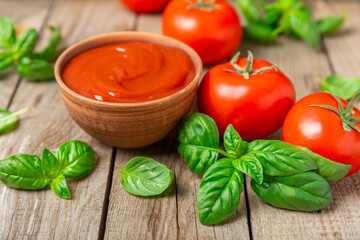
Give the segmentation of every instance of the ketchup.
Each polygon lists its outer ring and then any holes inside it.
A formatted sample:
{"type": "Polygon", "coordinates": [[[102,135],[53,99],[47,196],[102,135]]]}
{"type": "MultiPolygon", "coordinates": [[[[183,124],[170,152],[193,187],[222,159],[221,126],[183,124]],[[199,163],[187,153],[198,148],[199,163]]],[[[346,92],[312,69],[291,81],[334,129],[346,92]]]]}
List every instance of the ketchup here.
{"type": "Polygon", "coordinates": [[[129,41],[110,44],[91,49],[79,54],[70,60],[63,69],[62,76],[64,82],[70,89],[83,96],[101,101],[108,102],[128,103],[143,102],[159,99],[173,94],[181,90],[191,82],[195,75],[195,68],[190,58],[184,51],[171,47],[152,43],[136,41],[129,41]]]}

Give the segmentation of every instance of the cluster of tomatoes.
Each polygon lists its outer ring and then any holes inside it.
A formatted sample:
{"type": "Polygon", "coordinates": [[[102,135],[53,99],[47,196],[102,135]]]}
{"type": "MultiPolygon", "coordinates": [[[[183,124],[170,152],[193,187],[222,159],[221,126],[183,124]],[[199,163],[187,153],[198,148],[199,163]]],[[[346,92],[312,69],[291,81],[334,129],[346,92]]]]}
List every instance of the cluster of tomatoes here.
{"type": "MultiPolygon", "coordinates": [[[[353,107],[345,109],[349,103],[343,100],[338,100],[329,93],[317,93],[309,95],[294,104],[295,100],[295,89],[291,81],[276,67],[266,61],[253,58],[251,52],[247,58],[239,58],[235,56],[230,62],[218,65],[210,69],[204,77],[199,87],[197,104],[200,112],[208,115],[214,119],[221,133],[223,133],[228,125],[232,124],[244,140],[250,141],[265,137],[283,127],[283,140],[290,143],[306,147],[318,154],[337,162],[353,165],[348,176],[360,170],[360,136],[358,119],[360,111],[353,107]]],[[[121,0],[127,7],[136,12],[143,13],[151,13],[163,10],[162,25],[163,34],[177,39],[191,46],[200,56],[205,66],[227,60],[237,50],[242,38],[242,27],[238,15],[232,6],[224,0],[159,0],[155,1],[141,0],[121,0]]]]}

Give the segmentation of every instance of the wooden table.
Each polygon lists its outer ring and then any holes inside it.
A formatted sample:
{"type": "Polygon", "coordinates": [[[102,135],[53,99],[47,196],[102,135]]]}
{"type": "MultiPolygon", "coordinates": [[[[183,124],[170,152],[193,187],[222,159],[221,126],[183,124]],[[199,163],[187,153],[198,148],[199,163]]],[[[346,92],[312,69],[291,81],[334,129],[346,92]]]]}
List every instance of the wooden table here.
{"type": "MultiPolygon", "coordinates": [[[[88,177],[68,182],[73,199],[65,200],[58,197],[49,189],[41,191],[24,191],[9,188],[0,183],[0,239],[157,239],[325,239],[360,239],[360,172],[333,185],[334,197],[333,203],[322,211],[306,213],[283,210],[272,207],[261,201],[250,188],[248,179],[241,201],[241,205],[235,214],[221,224],[214,226],[205,226],[199,223],[196,207],[197,192],[201,178],[190,171],[177,152],[176,133],[157,143],[143,149],[133,150],[118,149],[105,145],[94,139],[81,130],[68,115],[61,98],[56,82],[34,83],[21,78],[12,72],[0,79],[0,107],[15,111],[29,106],[32,111],[21,117],[21,123],[18,130],[0,137],[0,159],[17,153],[40,154],[44,146],[53,151],[62,143],[72,139],[82,140],[93,146],[97,155],[97,163],[93,172],[88,177]],[[175,176],[172,187],[162,198],[142,198],[131,195],[124,190],[120,184],[120,174],[116,167],[123,167],[132,157],[141,155],[155,158],[173,170],[175,176]]],[[[319,78],[332,74],[360,77],[360,1],[330,1],[316,0],[310,2],[313,7],[316,17],[338,13],[343,9],[347,14],[348,18],[345,26],[339,35],[325,38],[318,51],[314,51],[304,42],[283,37],[273,46],[258,46],[246,42],[242,43],[240,49],[244,53],[250,48],[256,57],[266,59],[278,65],[292,80],[296,87],[298,99],[314,92],[320,91],[319,78]]],[[[41,40],[37,47],[44,47],[50,35],[45,26],[52,25],[60,27],[63,38],[60,48],[62,50],[82,39],[102,33],[127,30],[146,31],[161,33],[161,15],[137,15],[125,9],[116,0],[43,1],[0,0],[0,15],[7,15],[23,27],[34,27],[41,32],[41,40]]],[[[281,133],[277,132],[268,138],[280,139],[281,133]]]]}

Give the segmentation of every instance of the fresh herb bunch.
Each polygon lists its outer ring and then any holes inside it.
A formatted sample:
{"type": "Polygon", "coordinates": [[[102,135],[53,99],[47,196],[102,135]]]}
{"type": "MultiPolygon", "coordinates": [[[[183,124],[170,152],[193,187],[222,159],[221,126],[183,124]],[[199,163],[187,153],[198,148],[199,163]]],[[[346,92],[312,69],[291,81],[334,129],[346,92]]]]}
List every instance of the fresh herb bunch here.
{"type": "Polygon", "coordinates": [[[14,130],[18,127],[19,123],[19,121],[18,116],[30,110],[28,109],[30,108],[26,108],[16,112],[12,112],[4,109],[0,109],[0,135],[1,135],[5,134],[14,130]]]}
{"type": "Polygon", "coordinates": [[[263,1],[243,0],[236,0],[239,6],[248,22],[248,25],[244,29],[244,36],[251,41],[261,44],[268,44],[273,43],[279,34],[284,34],[291,35],[295,37],[303,39],[315,49],[318,47],[322,35],[332,34],[338,31],[343,24],[345,19],[345,13],[338,17],[331,16],[323,18],[317,21],[312,20],[312,9],[309,7],[304,5],[301,0],[279,0],[269,3],[264,3],[263,1]]]}
{"type": "Polygon", "coordinates": [[[352,165],[345,165],[334,162],[310,151],[310,150],[277,140],[256,140],[250,143],[243,141],[232,125],[229,125],[224,134],[224,150],[219,148],[219,133],[214,120],[203,114],[195,113],[184,121],[179,134],[179,140],[180,144],[178,150],[193,172],[200,174],[204,173],[199,189],[197,206],[200,221],[204,224],[208,225],[217,223],[225,219],[234,213],[239,205],[244,182],[243,173],[251,177],[251,187],[262,200],[276,207],[300,211],[315,211],[326,207],[333,200],[332,191],[329,184],[343,178],[349,171],[352,165]],[[218,161],[219,155],[224,156],[218,161]]]}
{"type": "Polygon", "coordinates": [[[43,148],[42,161],[37,155],[20,154],[14,155],[4,159],[0,160],[0,181],[4,184],[9,187],[20,189],[34,190],[43,189],[49,184],[52,190],[59,196],[66,199],[71,199],[71,195],[66,182],[66,178],[79,178],[91,173],[95,163],[95,152],[89,145],[81,141],[71,140],[58,147],[54,154],[50,152],[47,148],[43,148]]]}
{"type": "Polygon", "coordinates": [[[45,49],[42,51],[32,53],[38,38],[38,32],[34,29],[25,30],[19,37],[16,37],[14,24],[8,17],[0,17],[0,48],[3,50],[0,50],[0,73],[1,73],[13,66],[20,75],[32,81],[45,81],[54,79],[54,69],[51,62],[56,55],[56,48],[61,39],[59,30],[53,27],[49,27],[53,35],[45,49]]]}

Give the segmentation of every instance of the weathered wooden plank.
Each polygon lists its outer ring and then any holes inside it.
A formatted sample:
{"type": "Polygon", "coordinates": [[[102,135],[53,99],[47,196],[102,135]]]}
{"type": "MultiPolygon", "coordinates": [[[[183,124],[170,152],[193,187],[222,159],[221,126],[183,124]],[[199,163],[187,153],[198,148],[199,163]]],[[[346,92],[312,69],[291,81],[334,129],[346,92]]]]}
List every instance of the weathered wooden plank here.
{"type": "MultiPolygon", "coordinates": [[[[50,2],[42,1],[37,2],[37,4],[33,4],[30,2],[14,1],[0,2],[0,16],[6,16],[12,19],[15,24],[20,28],[34,28],[38,30],[40,29],[50,5],[50,2]],[[25,11],[19,11],[19,7],[20,4],[24,7],[25,11]]],[[[19,75],[12,69],[0,75],[0,108],[7,108],[10,102],[12,96],[20,79],[19,75]]]]}
{"type": "MultiPolygon", "coordinates": [[[[35,191],[24,191],[8,188],[1,184],[0,189],[0,239],[21,239],[25,238],[52,239],[95,239],[102,236],[102,227],[103,209],[107,202],[106,195],[108,180],[112,164],[112,147],[104,145],[83,132],[72,120],[65,109],[56,82],[34,83],[22,81],[18,88],[10,108],[12,110],[24,107],[31,107],[31,112],[24,116],[19,128],[15,131],[0,138],[0,158],[18,153],[41,154],[41,147],[47,147],[53,151],[63,142],[73,139],[79,139],[88,143],[95,149],[97,156],[97,162],[93,172],[87,177],[77,180],[71,180],[68,185],[73,196],[73,200],[64,200],[55,195],[51,190],[35,191]]],[[[106,32],[124,30],[133,24],[134,16],[124,11],[117,2],[73,1],[57,2],[47,23],[61,28],[64,39],[62,43],[62,48],[87,37],[106,32]]],[[[31,2],[33,6],[39,2],[31,2]]],[[[43,41],[40,45],[46,44],[43,41]]]]}
{"type": "MultiPolygon", "coordinates": [[[[359,211],[359,173],[354,176],[350,177],[332,185],[334,193],[334,199],[333,203],[322,211],[311,213],[305,213],[278,209],[268,205],[261,201],[252,190],[248,181],[247,187],[249,194],[250,211],[251,217],[253,239],[358,239],[359,233],[359,211]]],[[[345,42],[349,43],[354,43],[359,41],[359,37],[354,37],[355,33],[349,35],[344,33],[333,37],[328,37],[324,39],[326,49],[315,52],[308,46],[300,41],[282,38],[277,46],[269,47],[252,46],[245,43],[242,48],[249,46],[250,49],[254,47],[256,56],[269,60],[277,64],[293,81],[296,87],[298,99],[308,94],[320,91],[320,82],[319,77],[328,75],[332,72],[326,55],[337,57],[342,51],[338,47],[345,42]],[[338,45],[334,43],[336,41],[338,45]]],[[[348,13],[352,28],[358,29],[356,19],[356,10],[358,3],[353,3],[349,5],[342,4],[348,13]],[[344,6],[348,6],[355,11],[352,12],[344,6]],[[352,20],[350,15],[353,15],[352,20]]],[[[327,8],[325,3],[320,1],[310,3],[315,7],[315,15],[320,16],[319,11],[327,8]]],[[[356,56],[357,52],[353,45],[348,45],[349,62],[352,56],[356,56]]],[[[269,137],[270,138],[281,139],[281,133],[279,132],[269,137]]],[[[356,73],[349,70],[343,70],[352,75],[356,73]]],[[[340,5],[336,5],[337,12],[341,9],[340,5]]],[[[356,69],[354,64],[352,69],[356,69]]]]}
{"type": "MultiPolygon", "coordinates": [[[[111,191],[105,239],[111,239],[117,237],[125,239],[130,238],[142,239],[146,238],[157,239],[172,239],[176,238],[183,239],[249,239],[245,201],[243,195],[241,201],[241,205],[236,214],[223,224],[215,226],[204,226],[199,222],[197,214],[197,193],[201,178],[190,171],[186,163],[182,160],[177,152],[177,133],[175,130],[169,137],[147,148],[138,150],[122,150],[118,149],[117,157],[115,163],[116,166],[124,167],[131,158],[138,155],[142,155],[152,157],[166,165],[174,171],[175,178],[176,189],[172,191],[172,195],[162,198],[149,199],[136,197],[129,194],[118,184],[121,175],[118,171],[114,169],[113,184],[111,191]],[[155,219],[153,214],[160,204],[166,209],[159,209],[158,215],[155,219]],[[137,221],[137,225],[133,224],[137,221]]],[[[157,33],[161,33],[161,14],[153,15],[140,15],[137,22],[137,30],[157,33]]]]}
{"type": "MultiPolygon", "coordinates": [[[[144,156],[153,158],[162,163],[174,171],[175,177],[172,185],[162,196],[151,198],[143,198],[134,196],[126,192],[120,184],[120,172],[115,168],[114,169],[112,186],[109,201],[109,206],[105,234],[105,239],[177,239],[177,231],[176,186],[176,176],[175,167],[178,157],[176,153],[176,145],[174,139],[168,138],[143,149],[131,150],[118,149],[115,163],[115,167],[124,168],[128,161],[135,156],[144,156]]],[[[143,31],[158,32],[159,28],[158,21],[160,16],[154,15],[140,15],[137,21],[137,26],[136,30],[143,31]]]]}

